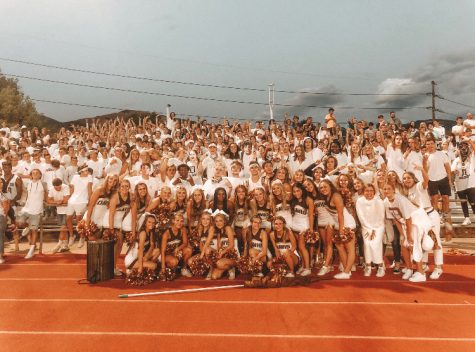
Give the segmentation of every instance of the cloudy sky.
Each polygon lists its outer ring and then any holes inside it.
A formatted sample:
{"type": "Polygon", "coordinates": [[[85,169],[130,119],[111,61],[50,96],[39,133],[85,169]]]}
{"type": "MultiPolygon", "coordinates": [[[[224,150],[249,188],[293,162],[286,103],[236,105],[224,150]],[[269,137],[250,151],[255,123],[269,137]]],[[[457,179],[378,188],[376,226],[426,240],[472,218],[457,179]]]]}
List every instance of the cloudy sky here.
{"type": "MultiPolygon", "coordinates": [[[[330,1],[229,0],[171,1],[70,0],[46,1],[0,0],[0,69],[5,74],[115,89],[109,90],[19,78],[20,84],[26,94],[35,99],[117,108],[163,111],[168,102],[177,113],[251,119],[268,118],[267,85],[274,82],[276,89],[287,92],[275,92],[275,112],[278,119],[287,113],[314,117],[321,121],[327,106],[335,106],[337,117],[346,120],[352,115],[363,118],[371,118],[395,108],[402,119],[429,117],[430,97],[417,94],[430,92],[430,80],[438,82],[437,91],[442,97],[475,107],[475,1],[466,0],[330,1]],[[5,59],[152,79],[136,79],[77,72],[12,62],[5,59]],[[205,85],[255,88],[259,90],[229,89],[205,85]],[[415,94],[411,95],[346,95],[346,93],[391,94],[415,94]],[[176,81],[203,85],[168,83],[162,81],[176,81]],[[309,93],[334,93],[329,95],[309,93]]],[[[63,121],[108,113],[114,110],[36,102],[38,110],[55,119],[63,121]]],[[[453,114],[464,114],[475,109],[439,99],[436,105],[444,111],[453,114]]],[[[454,116],[439,113],[442,119],[454,116]]]]}

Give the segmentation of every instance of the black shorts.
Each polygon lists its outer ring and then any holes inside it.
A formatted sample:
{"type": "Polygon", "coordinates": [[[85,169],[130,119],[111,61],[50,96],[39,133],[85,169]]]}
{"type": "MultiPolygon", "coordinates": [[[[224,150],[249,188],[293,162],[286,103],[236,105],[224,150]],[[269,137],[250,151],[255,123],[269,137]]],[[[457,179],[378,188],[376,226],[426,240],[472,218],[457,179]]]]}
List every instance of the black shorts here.
{"type": "Polygon", "coordinates": [[[428,191],[430,196],[438,195],[438,194],[442,195],[451,196],[451,188],[447,176],[446,178],[436,181],[430,181],[429,179],[428,187],[428,191]]]}

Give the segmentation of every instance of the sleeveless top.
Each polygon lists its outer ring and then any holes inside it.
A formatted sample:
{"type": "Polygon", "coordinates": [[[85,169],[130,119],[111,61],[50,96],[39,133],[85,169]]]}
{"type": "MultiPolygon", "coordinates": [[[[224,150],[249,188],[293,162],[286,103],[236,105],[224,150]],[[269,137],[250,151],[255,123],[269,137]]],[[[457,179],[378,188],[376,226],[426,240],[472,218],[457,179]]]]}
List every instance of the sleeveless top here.
{"type": "Polygon", "coordinates": [[[14,174],[13,175],[8,182],[6,179],[3,185],[3,189],[2,192],[5,197],[9,200],[12,200],[17,196],[18,192],[16,185],[16,180],[17,182],[18,176],[14,174]]]}
{"type": "Polygon", "coordinates": [[[288,238],[286,239],[285,240],[286,234],[285,231],[282,237],[279,237],[276,232],[275,235],[275,243],[278,250],[282,253],[282,251],[286,250],[290,250],[292,245],[291,244],[290,240],[288,238]]]}
{"type": "Polygon", "coordinates": [[[270,220],[269,222],[271,215],[271,211],[267,203],[263,206],[259,206],[259,205],[256,201],[256,206],[257,212],[256,210],[256,215],[260,217],[261,221],[261,228],[269,228],[271,227],[270,220]]]}
{"type": "Polygon", "coordinates": [[[173,247],[175,248],[179,247],[182,243],[182,235],[181,230],[180,229],[176,235],[171,228],[168,229],[169,235],[166,245],[168,249],[169,248],[173,247]]]}
{"type": "Polygon", "coordinates": [[[254,248],[258,250],[262,250],[262,243],[261,236],[263,229],[259,229],[256,234],[253,234],[253,232],[251,228],[250,233],[251,235],[248,241],[249,247],[250,248],[254,248]]]}

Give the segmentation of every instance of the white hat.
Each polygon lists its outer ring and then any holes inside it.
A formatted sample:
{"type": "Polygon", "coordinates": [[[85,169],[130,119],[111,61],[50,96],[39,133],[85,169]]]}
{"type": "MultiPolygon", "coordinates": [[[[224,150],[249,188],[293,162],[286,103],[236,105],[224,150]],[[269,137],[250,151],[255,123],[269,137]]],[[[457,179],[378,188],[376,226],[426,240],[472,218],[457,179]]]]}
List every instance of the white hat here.
{"type": "Polygon", "coordinates": [[[208,148],[213,147],[217,147],[215,143],[212,143],[208,145],[208,148]]]}

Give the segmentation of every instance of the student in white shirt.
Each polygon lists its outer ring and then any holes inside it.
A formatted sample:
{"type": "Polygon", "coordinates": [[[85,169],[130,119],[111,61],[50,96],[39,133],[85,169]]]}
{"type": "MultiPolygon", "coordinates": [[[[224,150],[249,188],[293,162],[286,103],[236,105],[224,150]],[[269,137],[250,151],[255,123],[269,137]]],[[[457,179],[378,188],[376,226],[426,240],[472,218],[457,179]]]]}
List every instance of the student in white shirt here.
{"type": "Polygon", "coordinates": [[[52,253],[63,252],[69,251],[67,240],[67,234],[66,219],[67,207],[70,194],[70,190],[68,186],[62,182],[61,178],[56,178],[52,180],[52,184],[48,192],[48,205],[56,207],[57,219],[57,223],[61,226],[60,231],[58,244],[53,249],[52,253]]]}
{"type": "MultiPolygon", "coordinates": [[[[89,175],[88,167],[85,164],[78,169],[78,174],[73,177],[70,185],[70,193],[71,195],[68,201],[67,216],[67,224],[70,236],[69,241],[69,248],[74,244],[75,238],[73,231],[73,215],[76,215],[77,222],[80,221],[87,208],[88,202],[92,194],[93,180],[91,175],[89,175]]],[[[85,239],[82,236],[79,241],[78,248],[81,248],[84,244],[85,239]]]]}
{"type": "Polygon", "coordinates": [[[40,221],[40,219],[44,209],[43,203],[45,198],[46,188],[41,181],[42,175],[40,169],[33,169],[31,172],[31,179],[26,188],[27,197],[25,205],[22,209],[18,221],[21,224],[26,224],[26,226],[22,233],[22,237],[28,235],[31,231],[31,235],[29,239],[30,247],[29,251],[25,257],[25,259],[33,258],[36,245],[37,232],[40,221]]]}

